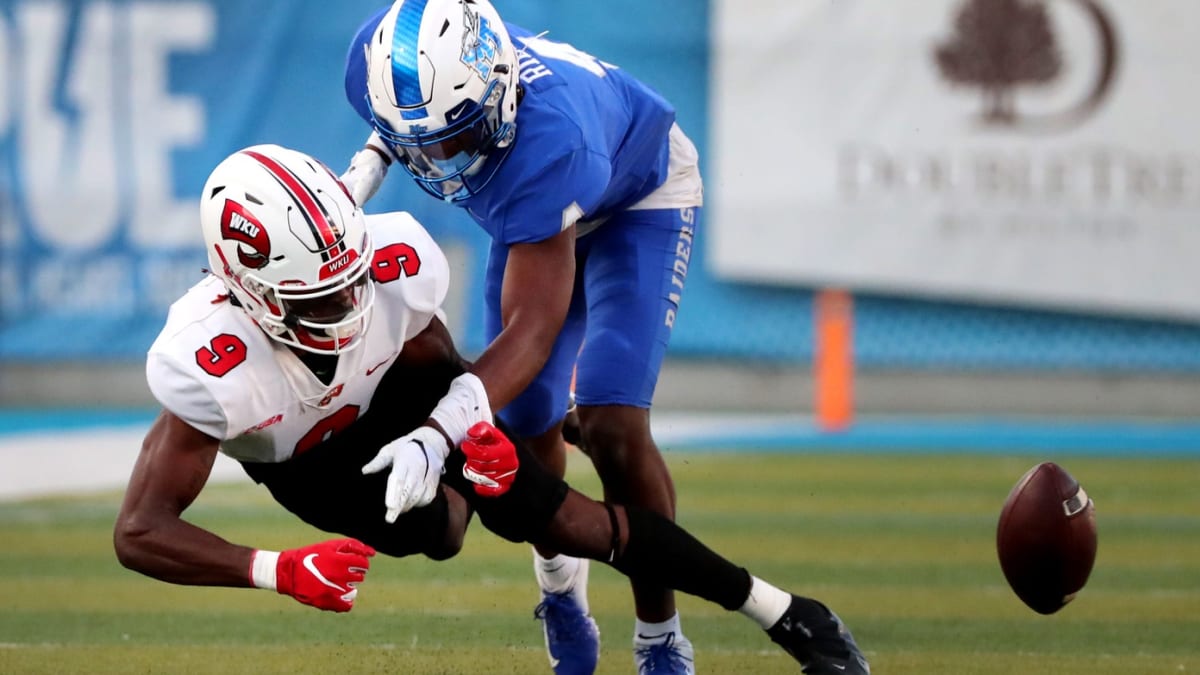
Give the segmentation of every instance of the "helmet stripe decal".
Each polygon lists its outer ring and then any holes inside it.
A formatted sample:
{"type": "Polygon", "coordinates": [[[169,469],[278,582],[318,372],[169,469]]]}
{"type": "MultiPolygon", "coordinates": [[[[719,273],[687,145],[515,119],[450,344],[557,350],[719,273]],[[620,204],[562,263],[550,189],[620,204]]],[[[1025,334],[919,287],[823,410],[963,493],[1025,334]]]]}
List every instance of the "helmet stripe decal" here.
{"type": "Polygon", "coordinates": [[[401,107],[409,107],[424,104],[419,78],[417,46],[420,27],[427,0],[406,0],[397,14],[393,31],[391,50],[392,81],[396,102],[401,107]]]}
{"type": "Polygon", "coordinates": [[[307,221],[319,246],[325,251],[339,242],[340,235],[330,222],[308,187],[287,169],[269,157],[254,151],[246,151],[245,154],[253,158],[265,167],[292,197],[307,221]]]}

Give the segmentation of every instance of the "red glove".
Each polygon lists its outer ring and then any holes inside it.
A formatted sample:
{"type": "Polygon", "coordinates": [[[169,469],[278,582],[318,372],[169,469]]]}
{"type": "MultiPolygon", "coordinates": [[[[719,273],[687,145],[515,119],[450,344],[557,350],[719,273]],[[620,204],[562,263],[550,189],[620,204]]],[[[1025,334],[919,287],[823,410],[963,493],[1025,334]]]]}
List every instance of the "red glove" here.
{"type": "Polygon", "coordinates": [[[475,483],[474,490],[479,496],[494,497],[502,495],[510,488],[515,478],[519,463],[515,447],[511,441],[498,429],[488,422],[478,422],[469,429],[467,437],[462,443],[461,447],[466,459],[463,469],[463,477],[475,483]]]}
{"type": "Polygon", "coordinates": [[[320,609],[338,612],[346,612],[352,609],[357,593],[357,585],[362,582],[369,567],[369,557],[375,554],[374,548],[354,539],[341,539],[327,541],[279,553],[275,569],[276,575],[275,589],[281,594],[290,595],[300,602],[320,609]]]}

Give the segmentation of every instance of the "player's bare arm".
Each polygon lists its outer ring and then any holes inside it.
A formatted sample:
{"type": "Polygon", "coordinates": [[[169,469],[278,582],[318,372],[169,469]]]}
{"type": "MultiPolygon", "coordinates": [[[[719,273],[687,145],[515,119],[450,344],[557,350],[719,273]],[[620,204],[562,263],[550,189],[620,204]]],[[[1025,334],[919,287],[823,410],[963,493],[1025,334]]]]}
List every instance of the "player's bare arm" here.
{"type": "Polygon", "coordinates": [[[117,558],[126,567],[166,582],[194,585],[251,586],[249,571],[254,549],[233,544],[206,530],[189,523],[181,517],[207,483],[218,449],[218,441],[194,428],[169,411],[162,411],[146,436],[130,480],[114,531],[114,542],[117,558]]]}
{"type": "Polygon", "coordinates": [[[280,552],[264,551],[230,543],[215,534],[185,521],[181,514],[191,505],[206,483],[219,448],[218,440],[197,430],[172,413],[164,409],[148,433],[133,471],[114,530],[114,546],[119,561],[126,567],[157,579],[175,584],[266,588],[295,598],[300,602],[322,609],[343,612],[352,609],[358,585],[364,578],[373,549],[353,539],[334,540],[280,552]]]}
{"type": "Polygon", "coordinates": [[[569,227],[562,232],[548,239],[533,243],[516,244],[510,248],[502,286],[502,330],[475,362],[471,370],[483,383],[493,410],[500,410],[528,386],[546,362],[567,314],[573,290],[575,270],[575,227],[569,227]]]}
{"type": "Polygon", "coordinates": [[[419,368],[456,365],[466,369],[469,364],[457,351],[452,336],[443,322],[435,316],[427,327],[414,337],[405,342],[395,364],[408,368],[419,368]]]}

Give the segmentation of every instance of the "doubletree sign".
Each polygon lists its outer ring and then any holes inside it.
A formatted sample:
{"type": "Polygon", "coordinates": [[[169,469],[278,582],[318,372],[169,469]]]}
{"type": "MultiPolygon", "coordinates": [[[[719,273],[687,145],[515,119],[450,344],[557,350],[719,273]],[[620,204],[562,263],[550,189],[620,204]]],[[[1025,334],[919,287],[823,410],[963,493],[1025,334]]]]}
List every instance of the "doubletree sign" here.
{"type": "Polygon", "coordinates": [[[1021,87],[1049,86],[1059,80],[1064,71],[1064,62],[1048,8],[1049,0],[965,0],[957,11],[950,37],[934,48],[934,60],[942,77],[951,83],[980,89],[983,95],[982,122],[992,126],[1039,128],[1060,128],[1077,124],[1092,114],[1111,86],[1117,63],[1117,42],[1113,24],[1096,0],[1057,0],[1074,6],[1085,14],[1096,35],[1098,65],[1094,79],[1083,98],[1062,110],[1036,115],[1022,115],[1017,108],[1017,90],[1021,87]]]}

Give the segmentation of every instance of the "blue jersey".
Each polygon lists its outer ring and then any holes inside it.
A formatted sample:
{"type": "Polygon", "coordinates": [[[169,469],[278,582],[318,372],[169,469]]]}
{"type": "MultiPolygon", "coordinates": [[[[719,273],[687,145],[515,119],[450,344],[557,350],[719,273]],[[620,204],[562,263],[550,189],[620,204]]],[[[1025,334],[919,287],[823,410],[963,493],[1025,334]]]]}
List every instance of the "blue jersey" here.
{"type": "MultiPolygon", "coordinates": [[[[517,137],[508,153],[488,160],[502,162],[492,180],[476,194],[460,203],[496,242],[504,245],[540,241],[556,235],[575,221],[604,219],[649,195],[667,179],[668,135],[676,117],[673,107],[655,91],[619,69],[567,45],[537,37],[527,30],[505,23],[519,57],[519,79],[524,91],[516,116],[517,137]]],[[[352,42],[347,58],[345,88],[348,100],[363,119],[372,122],[366,99],[366,62],[364,49],[388,8],[384,9],[365,23],[352,42]]]]}

